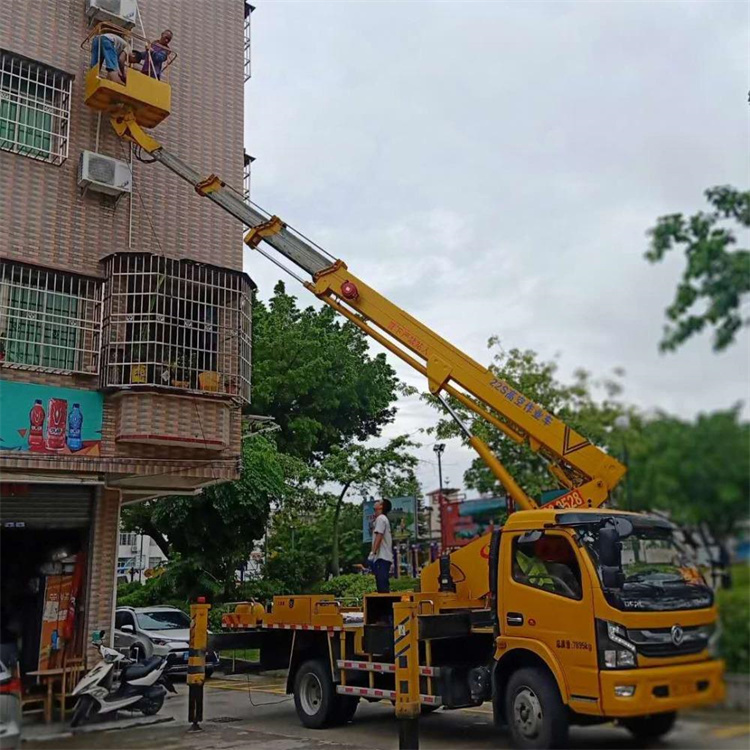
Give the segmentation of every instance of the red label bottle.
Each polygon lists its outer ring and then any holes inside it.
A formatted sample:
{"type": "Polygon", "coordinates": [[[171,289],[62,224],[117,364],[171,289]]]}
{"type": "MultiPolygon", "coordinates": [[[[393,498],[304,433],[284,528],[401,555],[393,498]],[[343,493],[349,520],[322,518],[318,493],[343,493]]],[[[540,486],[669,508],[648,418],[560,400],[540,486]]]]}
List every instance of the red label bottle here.
{"type": "Polygon", "coordinates": [[[50,398],[48,406],[48,413],[47,436],[46,445],[49,450],[61,450],[65,448],[66,438],[67,406],[67,399],[50,398]]]}
{"type": "Polygon", "coordinates": [[[44,437],[43,433],[45,417],[45,412],[43,408],[41,399],[36,399],[29,415],[30,421],[30,426],[28,438],[28,442],[30,451],[44,451],[44,437]]]}

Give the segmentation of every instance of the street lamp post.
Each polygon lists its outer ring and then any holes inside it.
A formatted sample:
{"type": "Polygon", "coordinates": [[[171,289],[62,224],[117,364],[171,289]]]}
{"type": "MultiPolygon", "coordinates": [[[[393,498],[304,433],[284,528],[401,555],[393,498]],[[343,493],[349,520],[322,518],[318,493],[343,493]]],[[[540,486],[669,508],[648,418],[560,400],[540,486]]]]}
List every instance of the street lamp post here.
{"type": "Polygon", "coordinates": [[[445,444],[441,443],[436,443],[433,448],[433,449],[437,456],[439,477],[439,492],[440,500],[442,503],[443,497],[442,465],[441,458],[442,460],[442,455],[445,449],[445,444]]]}
{"type": "MultiPolygon", "coordinates": [[[[622,460],[624,465],[628,468],[629,459],[629,455],[626,435],[631,425],[630,417],[625,414],[621,414],[614,420],[614,426],[621,432],[622,438],[622,460]]],[[[626,503],[626,509],[629,511],[633,510],[631,474],[628,469],[625,479],[626,503]]]]}

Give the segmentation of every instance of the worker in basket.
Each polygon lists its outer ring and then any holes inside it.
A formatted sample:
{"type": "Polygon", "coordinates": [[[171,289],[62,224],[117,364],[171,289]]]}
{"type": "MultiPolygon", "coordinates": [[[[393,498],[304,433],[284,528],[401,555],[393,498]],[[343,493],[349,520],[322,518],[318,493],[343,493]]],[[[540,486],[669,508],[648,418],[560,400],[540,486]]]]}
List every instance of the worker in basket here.
{"type": "Polygon", "coordinates": [[[158,40],[149,43],[145,51],[133,51],[130,56],[130,63],[142,63],[141,73],[160,81],[164,64],[168,59],[171,52],[169,45],[173,37],[172,30],[166,29],[162,33],[158,40]]]}
{"type": "Polygon", "coordinates": [[[103,70],[105,78],[120,84],[125,84],[125,64],[127,60],[127,41],[121,36],[113,31],[93,36],[91,47],[91,56],[90,67],[100,66],[100,76],[103,70]]]}

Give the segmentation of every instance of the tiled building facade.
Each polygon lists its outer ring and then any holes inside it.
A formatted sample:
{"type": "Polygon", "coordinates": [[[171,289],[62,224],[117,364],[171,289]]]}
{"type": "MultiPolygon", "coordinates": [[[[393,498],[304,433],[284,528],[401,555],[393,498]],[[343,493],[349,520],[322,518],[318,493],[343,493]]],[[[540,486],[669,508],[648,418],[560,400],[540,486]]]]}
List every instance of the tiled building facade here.
{"type": "MultiPolygon", "coordinates": [[[[242,404],[249,398],[251,280],[242,273],[242,227],[162,166],[142,162],[113,132],[107,118],[85,106],[82,93],[91,54],[85,41],[92,29],[85,11],[92,0],[5,0],[0,6],[0,458],[2,534],[11,547],[36,529],[50,548],[59,542],[54,529],[71,529],[74,517],[88,528],[78,562],[85,558],[85,632],[111,630],[119,513],[122,503],[182,492],[239,476],[242,404]],[[82,181],[81,153],[107,157],[104,181],[114,158],[129,172],[130,190],[103,194],[82,181]],[[55,509],[54,497],[61,485],[72,504],[74,485],[88,511],[55,509]]],[[[187,3],[182,0],[140,0],[132,41],[133,49],[170,28],[175,56],[165,77],[171,87],[172,114],[153,132],[164,146],[203,173],[214,172],[241,191],[243,183],[243,95],[246,4],[239,0],[187,3]]]]}

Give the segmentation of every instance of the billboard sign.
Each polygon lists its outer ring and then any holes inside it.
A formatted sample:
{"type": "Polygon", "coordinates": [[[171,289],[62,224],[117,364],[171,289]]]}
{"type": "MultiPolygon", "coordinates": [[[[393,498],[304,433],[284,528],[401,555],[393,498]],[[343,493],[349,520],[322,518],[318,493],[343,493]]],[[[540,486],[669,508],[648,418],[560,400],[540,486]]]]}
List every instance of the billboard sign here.
{"type": "Polygon", "coordinates": [[[0,380],[0,451],[26,452],[40,454],[100,456],[103,409],[103,396],[98,391],[68,388],[4,380],[0,380]]]}
{"type": "MultiPolygon", "coordinates": [[[[392,536],[394,541],[413,538],[415,534],[415,522],[417,501],[416,497],[399,497],[397,498],[389,498],[392,504],[392,509],[388,516],[390,522],[392,536]]],[[[371,498],[363,502],[363,542],[368,543],[372,541],[372,531],[375,519],[375,499],[371,498]]]]}

